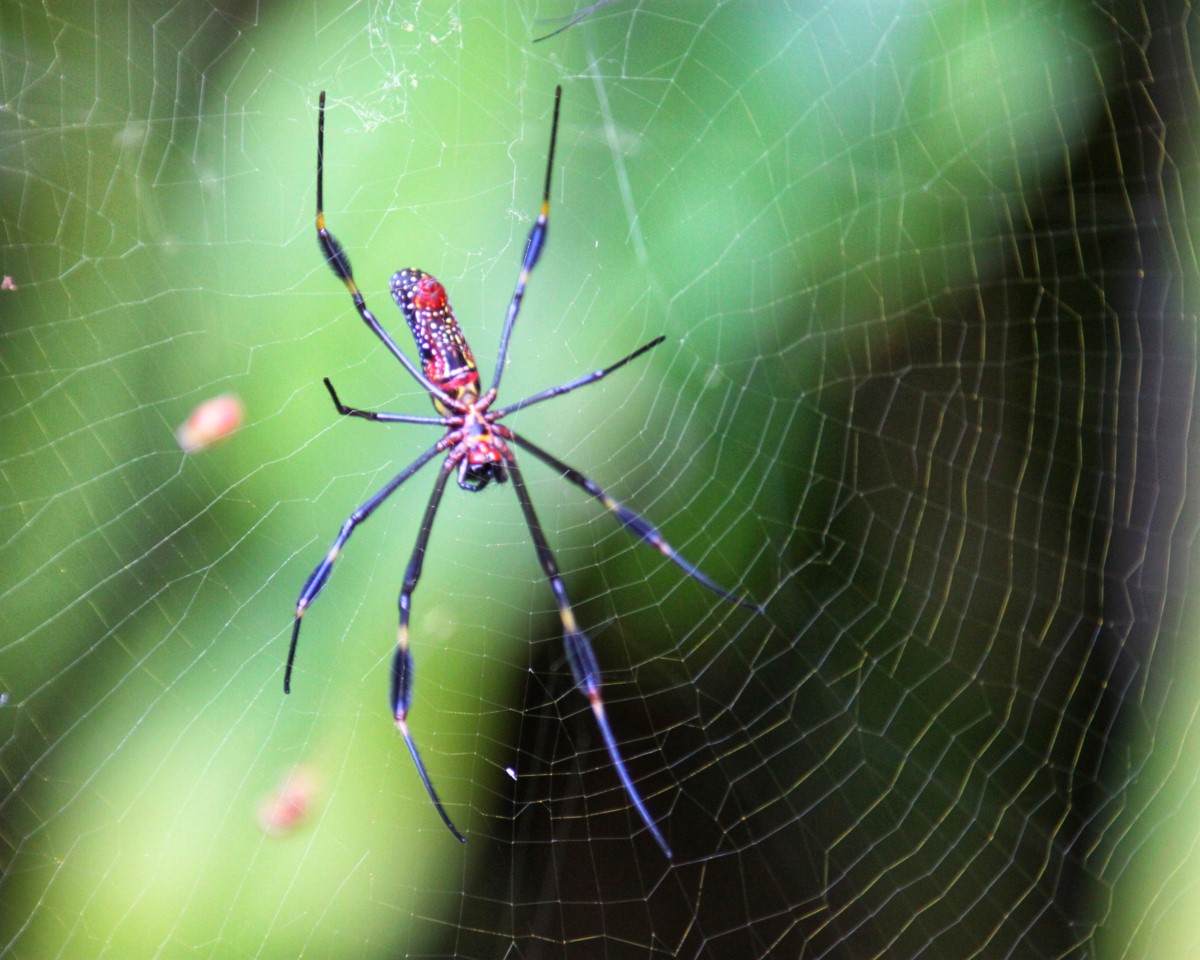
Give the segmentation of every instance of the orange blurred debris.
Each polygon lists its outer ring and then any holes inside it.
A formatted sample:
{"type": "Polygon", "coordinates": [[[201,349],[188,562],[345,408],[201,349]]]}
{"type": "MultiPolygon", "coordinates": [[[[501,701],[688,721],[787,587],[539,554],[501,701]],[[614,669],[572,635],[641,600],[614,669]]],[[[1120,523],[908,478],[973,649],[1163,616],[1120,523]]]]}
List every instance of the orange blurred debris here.
{"type": "Polygon", "coordinates": [[[272,835],[280,835],[290,832],[299,826],[310,810],[318,789],[318,782],[315,774],[308,766],[298,765],[288,775],[273,794],[260,805],[258,814],[259,824],[263,831],[272,835]]]}
{"type": "Polygon", "coordinates": [[[176,440],[185,453],[196,453],[207,449],[235,432],[244,423],[245,409],[240,398],[233,394],[223,394],[200,403],[176,432],[176,440]]]}

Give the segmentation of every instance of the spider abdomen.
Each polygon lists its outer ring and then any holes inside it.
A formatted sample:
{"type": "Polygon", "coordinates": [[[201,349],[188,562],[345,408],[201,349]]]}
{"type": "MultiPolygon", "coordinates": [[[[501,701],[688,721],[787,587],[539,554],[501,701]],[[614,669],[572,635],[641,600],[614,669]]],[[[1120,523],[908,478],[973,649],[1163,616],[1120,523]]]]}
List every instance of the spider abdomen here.
{"type": "MultiPolygon", "coordinates": [[[[474,356],[456,319],[445,288],[434,276],[415,268],[404,268],[391,277],[391,292],[394,300],[403,313],[416,344],[425,376],[454,399],[479,396],[479,376],[474,356]]],[[[435,406],[440,407],[435,398],[435,406]]]]}

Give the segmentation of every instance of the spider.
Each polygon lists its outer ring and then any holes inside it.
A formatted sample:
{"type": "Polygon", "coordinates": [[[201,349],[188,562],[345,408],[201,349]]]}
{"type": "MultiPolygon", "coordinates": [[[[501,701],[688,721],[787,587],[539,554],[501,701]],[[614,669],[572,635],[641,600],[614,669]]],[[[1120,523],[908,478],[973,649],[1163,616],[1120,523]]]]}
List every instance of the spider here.
{"type": "Polygon", "coordinates": [[[414,761],[420,779],[443,823],[461,843],[467,840],[454,825],[435,790],[407,724],[413,689],[413,660],[409,647],[410,600],[420,577],[431,529],[448,480],[453,473],[460,488],[471,493],[511,480],[541,566],[553,592],[563,628],[566,653],[575,684],[588,699],[614,769],[635,809],[667,858],[673,855],[627,770],[605,712],[599,664],[590,641],[577,623],[557,564],[537,516],[511,444],[517,446],[599,501],[625,528],[679,566],[688,575],[726,600],[757,611],[761,608],[723,588],[677,553],[648,521],[609,496],[594,481],[498,421],[507,415],[598,381],[663,342],[661,335],[613,364],[536,393],[510,405],[493,409],[504,368],[510,338],[530,275],[546,242],[552,172],[562,95],[561,86],[556,89],[542,204],[528,239],[515,290],[507,310],[491,387],[481,395],[479,373],[471,350],[455,318],[443,284],[420,269],[404,268],[391,277],[390,290],[414,337],[422,366],[417,368],[370,312],[354,280],[348,254],[324,224],[323,171],[325,92],[320,93],[318,117],[316,231],[327,264],[346,287],[363,322],[430,396],[438,417],[364,410],[344,405],[327,377],[323,381],[339,414],[381,423],[419,424],[444,428],[444,435],[346,518],[328,551],[307,580],[298,597],[284,679],[284,692],[289,694],[302,617],[325,586],[335,562],[352,533],[406,481],[442,452],[447,454],[437,474],[400,591],[397,645],[392,664],[390,697],[395,723],[414,761]]]}

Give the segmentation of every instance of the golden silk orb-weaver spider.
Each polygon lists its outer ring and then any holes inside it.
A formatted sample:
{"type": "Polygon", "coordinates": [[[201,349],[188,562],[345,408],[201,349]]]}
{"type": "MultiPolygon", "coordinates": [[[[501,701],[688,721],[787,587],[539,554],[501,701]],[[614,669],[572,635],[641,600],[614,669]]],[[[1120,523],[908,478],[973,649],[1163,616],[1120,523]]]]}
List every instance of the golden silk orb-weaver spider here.
{"type": "Polygon", "coordinates": [[[391,702],[395,723],[413,759],[422,782],[444,824],[460,842],[466,839],[450,819],[431,781],[407,724],[413,689],[413,660],[409,644],[410,600],[419,580],[433,523],[449,477],[455,474],[459,487],[472,493],[511,480],[540,564],[551,586],[562,624],[567,657],[576,687],[587,697],[611,761],[626,792],[652,836],[669,859],[672,852],[628,772],[605,712],[600,668],[590,640],[578,626],[558,567],[534,508],[512,446],[520,448],[599,501],[630,532],[679,566],[686,574],[728,601],[758,611],[759,606],[726,590],[677,553],[651,523],[611,497],[592,480],[499,422],[508,415],[600,380],[661,343],[661,335],[615,363],[503,407],[493,408],[504,370],[509,341],[530,276],[546,243],[551,181],[562,94],[556,89],[542,204],[528,239],[516,286],[507,311],[491,386],[481,394],[478,367],[441,282],[422,270],[407,268],[393,274],[390,291],[414,338],[420,361],[419,368],[400,348],[372,314],[354,280],[348,254],[325,225],[323,195],[325,92],[320,93],[318,117],[316,230],[326,262],[349,291],[360,318],[431,397],[437,417],[356,409],[342,403],[328,377],[323,380],[338,413],[379,423],[405,423],[441,427],[443,436],[346,518],[330,548],[305,583],[298,598],[284,679],[284,691],[289,694],[302,617],[326,584],[336,560],[354,530],[374,513],[399,487],[439,454],[446,454],[428,501],[400,592],[398,638],[391,671],[391,702]]]}

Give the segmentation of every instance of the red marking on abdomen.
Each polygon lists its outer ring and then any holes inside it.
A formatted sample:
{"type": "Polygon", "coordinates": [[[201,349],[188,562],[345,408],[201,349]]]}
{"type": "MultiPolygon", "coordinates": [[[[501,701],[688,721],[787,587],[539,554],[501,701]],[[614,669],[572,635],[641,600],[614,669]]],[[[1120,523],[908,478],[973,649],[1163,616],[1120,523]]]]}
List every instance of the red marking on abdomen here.
{"type": "Polygon", "coordinates": [[[424,274],[420,277],[412,296],[412,304],[419,310],[439,311],[448,308],[448,296],[444,287],[437,279],[430,275],[424,274]]]}

